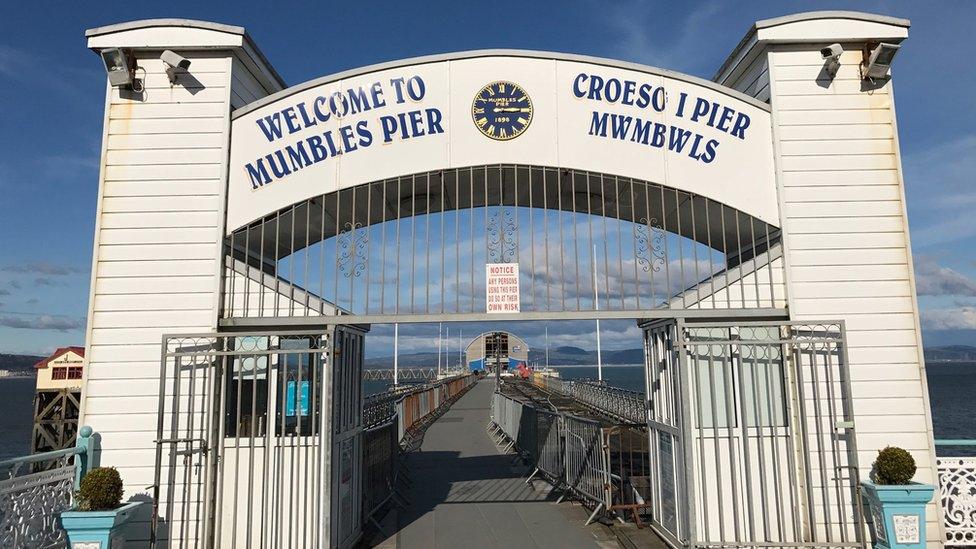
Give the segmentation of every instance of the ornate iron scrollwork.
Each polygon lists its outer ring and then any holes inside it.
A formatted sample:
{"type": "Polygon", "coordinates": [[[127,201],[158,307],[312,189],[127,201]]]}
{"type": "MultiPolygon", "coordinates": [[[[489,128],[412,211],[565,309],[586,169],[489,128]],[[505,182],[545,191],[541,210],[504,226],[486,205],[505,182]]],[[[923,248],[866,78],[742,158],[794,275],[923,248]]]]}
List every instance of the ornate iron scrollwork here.
{"type": "Polygon", "coordinates": [[[31,467],[25,463],[17,463],[9,473],[9,478],[0,481],[0,547],[58,547],[66,545],[66,532],[60,527],[59,514],[70,507],[75,471],[75,466],[67,463],[71,456],[62,456],[53,469],[20,475],[20,467],[31,467]]]}
{"type": "Polygon", "coordinates": [[[337,261],[339,270],[346,278],[353,277],[357,278],[367,269],[367,248],[369,236],[367,229],[359,222],[354,223],[346,222],[344,227],[337,237],[337,244],[338,248],[337,261]]]}
{"type": "Polygon", "coordinates": [[[503,263],[516,262],[518,254],[518,222],[515,209],[510,208],[503,208],[500,212],[496,210],[490,213],[486,230],[488,261],[494,263],[503,263]]]}
{"type": "Polygon", "coordinates": [[[634,231],[636,243],[635,257],[638,264],[644,272],[652,271],[659,272],[664,265],[666,258],[664,247],[666,235],[656,218],[642,218],[634,226],[634,231]]]}

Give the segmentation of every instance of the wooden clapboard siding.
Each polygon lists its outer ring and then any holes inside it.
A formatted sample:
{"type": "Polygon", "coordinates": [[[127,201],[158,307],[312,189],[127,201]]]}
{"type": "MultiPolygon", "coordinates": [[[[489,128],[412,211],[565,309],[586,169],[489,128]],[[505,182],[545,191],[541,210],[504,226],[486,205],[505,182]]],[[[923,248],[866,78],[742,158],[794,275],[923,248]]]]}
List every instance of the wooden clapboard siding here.
{"type": "Polygon", "coordinates": [[[139,99],[110,87],[107,98],[102,173],[100,184],[87,341],[89,361],[83,419],[101,435],[103,462],[118,467],[126,485],[126,497],[144,491],[152,480],[158,400],[161,337],[165,334],[213,331],[217,324],[220,284],[229,118],[232,109],[269,94],[231,52],[180,52],[192,60],[193,85],[171,85],[157,56],[148,53],[138,64],[145,69],[146,93],[139,99]]]}
{"type": "MultiPolygon", "coordinates": [[[[785,245],[788,249],[787,272],[790,315],[795,319],[841,318],[846,323],[861,477],[866,477],[878,449],[896,444],[912,452],[919,464],[917,481],[936,482],[932,436],[919,335],[917,304],[915,297],[891,83],[867,92],[856,70],[861,55],[853,45],[841,57],[842,67],[833,81],[821,77],[823,62],[815,46],[781,46],[767,49],[785,245]]],[[[937,541],[940,530],[934,506],[929,510],[928,539],[937,541]]]]}
{"type": "Polygon", "coordinates": [[[231,53],[202,52],[198,55],[187,53],[200,86],[170,85],[159,57],[148,53],[138,64],[146,69],[146,92],[139,98],[109,88],[95,241],[87,345],[88,366],[83,421],[101,435],[101,462],[118,467],[126,487],[126,498],[146,490],[152,478],[161,340],[164,333],[209,331],[215,329],[223,208],[223,178],[230,110],[231,53]]]}

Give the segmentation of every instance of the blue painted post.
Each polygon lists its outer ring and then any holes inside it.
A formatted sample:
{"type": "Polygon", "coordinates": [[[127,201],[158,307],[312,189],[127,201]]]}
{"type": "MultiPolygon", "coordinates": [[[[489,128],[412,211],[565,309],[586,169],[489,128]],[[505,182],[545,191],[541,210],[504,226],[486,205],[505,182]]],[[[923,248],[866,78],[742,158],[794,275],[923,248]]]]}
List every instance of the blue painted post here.
{"type": "Polygon", "coordinates": [[[79,490],[82,477],[87,473],[91,466],[93,453],[93,447],[91,439],[94,430],[89,426],[82,426],[78,434],[76,442],[76,448],[80,451],[76,454],[75,481],[75,490],[79,490]]]}

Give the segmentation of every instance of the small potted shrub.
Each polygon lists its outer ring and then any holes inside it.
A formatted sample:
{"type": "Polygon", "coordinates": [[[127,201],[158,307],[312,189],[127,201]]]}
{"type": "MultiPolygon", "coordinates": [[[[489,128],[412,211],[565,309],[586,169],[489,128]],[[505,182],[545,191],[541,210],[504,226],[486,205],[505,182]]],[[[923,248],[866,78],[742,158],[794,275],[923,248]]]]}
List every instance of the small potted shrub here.
{"type": "Polygon", "coordinates": [[[119,474],[114,467],[97,467],[87,472],[81,480],[79,488],[75,496],[75,507],[61,513],[61,524],[67,533],[70,547],[82,546],[103,549],[108,549],[124,543],[120,531],[122,526],[134,516],[136,509],[142,502],[132,502],[122,505],[123,485],[119,474]]]}
{"type": "Polygon", "coordinates": [[[887,447],[880,451],[873,465],[871,480],[861,482],[863,496],[869,508],[874,529],[875,547],[888,549],[917,548],[925,548],[925,506],[933,498],[934,486],[911,481],[916,471],[916,463],[910,453],[899,447],[887,447]]]}

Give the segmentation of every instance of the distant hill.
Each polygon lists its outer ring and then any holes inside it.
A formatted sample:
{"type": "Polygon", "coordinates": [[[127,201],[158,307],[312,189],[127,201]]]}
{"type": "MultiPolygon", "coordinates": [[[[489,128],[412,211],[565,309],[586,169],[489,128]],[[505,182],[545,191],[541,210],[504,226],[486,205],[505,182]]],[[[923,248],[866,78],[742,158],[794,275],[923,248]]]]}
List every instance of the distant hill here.
{"type": "Polygon", "coordinates": [[[965,345],[949,345],[945,346],[924,347],[924,357],[927,362],[976,362],[976,347],[965,345]]]}
{"type": "Polygon", "coordinates": [[[0,353],[0,369],[9,370],[24,375],[34,375],[33,365],[45,357],[40,356],[28,355],[6,354],[0,353]]]}

